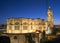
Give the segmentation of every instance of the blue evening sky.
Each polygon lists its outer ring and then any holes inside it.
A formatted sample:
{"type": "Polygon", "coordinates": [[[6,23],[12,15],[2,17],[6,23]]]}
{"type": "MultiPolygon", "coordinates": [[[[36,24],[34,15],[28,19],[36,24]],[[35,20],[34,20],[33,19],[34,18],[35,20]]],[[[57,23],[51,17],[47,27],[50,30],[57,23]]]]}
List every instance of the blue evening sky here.
{"type": "Polygon", "coordinates": [[[0,23],[6,23],[7,18],[11,18],[12,17],[16,18],[20,17],[31,18],[38,18],[45,19],[46,21],[47,17],[47,11],[49,6],[52,8],[54,17],[54,23],[56,24],[60,24],[60,18],[59,20],[60,16],[60,0],[0,0],[0,23]]]}

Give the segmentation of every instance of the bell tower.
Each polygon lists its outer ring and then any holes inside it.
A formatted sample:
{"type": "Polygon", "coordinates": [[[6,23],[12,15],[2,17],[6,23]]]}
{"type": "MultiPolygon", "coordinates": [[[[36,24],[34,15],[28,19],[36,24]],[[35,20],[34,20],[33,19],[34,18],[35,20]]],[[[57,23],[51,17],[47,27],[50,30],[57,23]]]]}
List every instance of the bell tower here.
{"type": "Polygon", "coordinates": [[[53,13],[52,9],[50,8],[52,7],[49,7],[47,12],[48,16],[47,17],[48,24],[52,29],[54,25],[53,13]]]}

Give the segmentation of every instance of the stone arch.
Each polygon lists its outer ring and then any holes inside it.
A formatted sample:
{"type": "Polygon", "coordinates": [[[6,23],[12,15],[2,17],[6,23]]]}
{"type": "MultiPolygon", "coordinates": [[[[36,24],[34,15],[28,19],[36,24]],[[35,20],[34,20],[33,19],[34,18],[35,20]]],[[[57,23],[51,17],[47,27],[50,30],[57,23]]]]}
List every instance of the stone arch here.
{"type": "Polygon", "coordinates": [[[15,22],[15,25],[19,25],[19,22],[15,22]]]}
{"type": "Polygon", "coordinates": [[[17,39],[17,36],[14,36],[14,39],[17,39]]]}
{"type": "Polygon", "coordinates": [[[12,37],[14,38],[14,43],[19,43],[17,36],[12,37]]]}
{"type": "Polygon", "coordinates": [[[7,36],[0,36],[0,42],[3,43],[10,43],[10,38],[7,36]]]}
{"type": "Polygon", "coordinates": [[[28,25],[28,23],[26,22],[22,23],[25,25],[28,25]]]}

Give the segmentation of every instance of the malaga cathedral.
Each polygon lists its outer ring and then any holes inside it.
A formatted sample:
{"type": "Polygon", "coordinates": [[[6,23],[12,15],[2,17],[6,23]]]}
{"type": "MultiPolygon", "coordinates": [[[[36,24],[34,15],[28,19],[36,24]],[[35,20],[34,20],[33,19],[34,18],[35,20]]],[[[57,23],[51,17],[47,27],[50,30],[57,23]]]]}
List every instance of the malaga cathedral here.
{"type": "MultiPolygon", "coordinates": [[[[41,32],[41,33],[44,31],[46,32],[46,34],[51,34],[52,33],[52,29],[54,25],[54,18],[53,18],[53,12],[50,6],[47,11],[47,20],[41,19],[40,18],[32,19],[31,18],[8,18],[6,24],[7,24],[6,31],[3,31],[3,33],[1,34],[2,37],[3,35],[8,36],[10,38],[10,41],[11,43],[28,43],[27,39],[28,40],[28,38],[25,37],[25,35],[30,33],[38,33],[41,32]]],[[[38,37],[35,36],[35,38],[32,39],[35,41],[35,43],[39,43],[39,41],[38,40],[40,40],[40,39],[38,39],[38,37]]],[[[40,37],[39,38],[40,38],[40,37]]]]}
{"type": "Polygon", "coordinates": [[[53,17],[53,13],[51,8],[49,6],[47,13],[47,20],[42,19],[38,18],[36,19],[24,18],[11,18],[7,19],[7,33],[27,33],[36,32],[37,30],[42,31],[40,32],[46,31],[49,29],[47,28],[52,28],[54,26],[54,22],[53,19],[54,21],[53,17]]]}

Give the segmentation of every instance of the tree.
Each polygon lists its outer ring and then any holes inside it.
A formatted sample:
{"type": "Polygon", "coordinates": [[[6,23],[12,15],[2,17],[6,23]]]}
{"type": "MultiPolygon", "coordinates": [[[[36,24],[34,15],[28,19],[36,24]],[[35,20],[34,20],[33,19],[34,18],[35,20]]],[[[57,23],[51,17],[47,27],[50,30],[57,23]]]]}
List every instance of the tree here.
{"type": "Polygon", "coordinates": [[[43,31],[41,41],[40,39],[40,43],[44,43],[44,42],[48,41],[48,40],[45,34],[45,31],[43,31]]]}
{"type": "Polygon", "coordinates": [[[25,36],[28,42],[29,43],[35,43],[32,39],[32,35],[34,34],[28,33],[30,34],[26,34],[25,36]]]}

